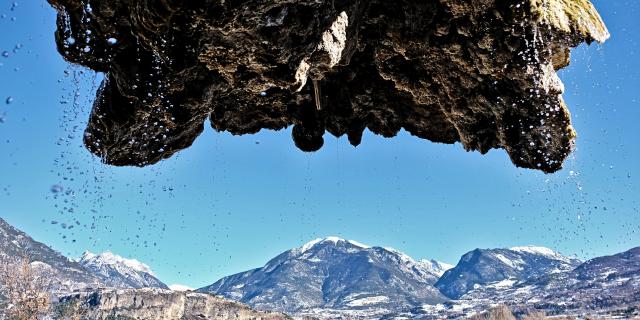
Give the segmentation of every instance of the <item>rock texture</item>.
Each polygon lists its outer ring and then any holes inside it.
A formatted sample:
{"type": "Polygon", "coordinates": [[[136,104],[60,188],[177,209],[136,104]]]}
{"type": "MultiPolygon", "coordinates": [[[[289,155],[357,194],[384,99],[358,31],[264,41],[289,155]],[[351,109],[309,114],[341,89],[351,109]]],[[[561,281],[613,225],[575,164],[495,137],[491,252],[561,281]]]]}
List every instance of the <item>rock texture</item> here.
{"type": "Polygon", "coordinates": [[[83,319],[128,319],[151,320],[175,320],[208,319],[231,320],[287,320],[292,318],[285,315],[276,313],[255,311],[242,304],[226,300],[212,295],[187,292],[180,292],[158,289],[131,289],[127,290],[106,290],[94,292],[75,293],[61,298],[60,305],[67,305],[79,302],[83,311],[83,319]]]}
{"type": "Polygon", "coordinates": [[[388,138],[403,129],[418,137],[441,143],[461,142],[465,149],[485,153],[494,148],[504,148],[517,166],[552,172],[558,170],[571,150],[575,136],[568,110],[562,99],[563,86],[555,71],[569,64],[569,49],[583,42],[606,41],[609,33],[589,0],[540,0],[332,1],[300,0],[258,1],[218,1],[48,0],[58,11],[57,45],[66,60],[106,73],[85,132],[85,145],[108,164],[142,166],[155,163],[189,146],[202,131],[207,116],[215,130],[247,135],[263,129],[277,130],[292,126],[293,141],[304,152],[321,149],[325,131],[337,136],[347,135],[352,145],[359,145],[365,128],[388,138]]]}

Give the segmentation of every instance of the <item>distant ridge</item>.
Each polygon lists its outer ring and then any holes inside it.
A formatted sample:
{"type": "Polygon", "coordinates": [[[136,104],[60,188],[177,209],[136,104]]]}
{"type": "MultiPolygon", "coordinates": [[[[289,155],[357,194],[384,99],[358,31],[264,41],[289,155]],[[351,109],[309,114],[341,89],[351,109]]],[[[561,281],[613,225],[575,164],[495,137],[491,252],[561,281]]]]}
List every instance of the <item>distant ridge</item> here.
{"type": "Polygon", "coordinates": [[[433,285],[449,265],[435,261],[417,261],[398,251],[390,248],[373,247],[351,240],[334,237],[327,237],[314,240],[283,253],[266,263],[264,267],[226,277],[209,286],[200,289],[197,291],[218,294],[228,298],[247,303],[260,310],[274,310],[293,313],[305,310],[343,310],[376,309],[385,312],[397,312],[412,308],[419,303],[439,303],[447,300],[433,285]]]}

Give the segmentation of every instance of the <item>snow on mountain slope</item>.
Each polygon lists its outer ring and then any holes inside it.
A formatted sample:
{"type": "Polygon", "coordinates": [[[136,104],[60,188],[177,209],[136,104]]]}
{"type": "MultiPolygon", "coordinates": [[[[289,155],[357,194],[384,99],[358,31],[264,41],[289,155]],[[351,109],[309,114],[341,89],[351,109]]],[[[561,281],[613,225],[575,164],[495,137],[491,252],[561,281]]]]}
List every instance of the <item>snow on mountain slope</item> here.
{"type": "Polygon", "coordinates": [[[446,263],[434,260],[421,260],[417,262],[432,273],[439,276],[440,277],[448,270],[453,268],[454,266],[446,263]]]}
{"type": "Polygon", "coordinates": [[[447,265],[439,262],[418,262],[406,255],[392,248],[371,247],[355,241],[332,237],[314,240],[300,247],[285,252],[266,263],[264,267],[226,277],[209,286],[199,289],[199,291],[217,294],[246,303],[256,308],[264,310],[275,310],[298,314],[316,310],[347,310],[374,309],[386,312],[396,312],[409,309],[421,304],[442,302],[447,299],[432,286],[447,265]]]}
{"type": "Polygon", "coordinates": [[[29,261],[34,272],[46,276],[51,282],[53,289],[62,291],[69,290],[81,289],[89,287],[98,287],[104,285],[100,279],[83,268],[80,264],[65,257],[44,244],[36,241],[23,232],[11,226],[7,222],[0,218],[0,262],[19,265],[22,259],[29,261]]]}
{"type": "Polygon", "coordinates": [[[529,246],[524,247],[515,247],[508,249],[476,249],[464,255],[456,266],[443,274],[436,284],[437,288],[449,298],[456,299],[468,292],[480,287],[505,280],[514,280],[512,283],[549,274],[570,271],[580,264],[580,260],[564,256],[548,248],[529,246]]]}
{"type": "Polygon", "coordinates": [[[185,285],[177,284],[173,284],[168,286],[170,290],[174,291],[183,292],[188,291],[192,291],[195,289],[193,288],[185,285]]]}
{"type": "Polygon", "coordinates": [[[323,238],[318,238],[311,241],[305,244],[301,247],[297,249],[301,254],[311,249],[317,245],[324,243],[328,243],[337,244],[341,242],[345,242],[362,249],[371,248],[368,246],[353,240],[347,240],[339,238],[334,236],[323,238]]]}
{"type": "Polygon", "coordinates": [[[149,266],[134,259],[127,259],[109,252],[105,252],[100,254],[94,254],[90,252],[85,252],[79,261],[80,264],[100,278],[111,287],[118,288],[143,288],[147,287],[168,289],[166,285],[156,278],[149,266]]]}
{"type": "MultiPolygon", "coordinates": [[[[468,306],[475,311],[479,311],[485,306],[495,304],[503,304],[508,305],[515,309],[527,310],[536,309],[555,314],[587,314],[602,313],[608,319],[610,315],[608,311],[624,310],[628,312],[638,305],[640,298],[640,247],[621,253],[591,259],[568,271],[549,273],[519,281],[505,280],[478,287],[465,294],[453,304],[468,306]]],[[[628,314],[621,318],[631,318],[628,314]]]]}

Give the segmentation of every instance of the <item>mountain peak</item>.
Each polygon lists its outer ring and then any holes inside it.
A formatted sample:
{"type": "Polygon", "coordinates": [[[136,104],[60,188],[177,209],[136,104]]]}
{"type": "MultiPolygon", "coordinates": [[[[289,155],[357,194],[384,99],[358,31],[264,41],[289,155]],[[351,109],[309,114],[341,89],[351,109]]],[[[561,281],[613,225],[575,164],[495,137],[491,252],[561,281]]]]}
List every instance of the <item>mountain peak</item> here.
{"type": "Polygon", "coordinates": [[[324,244],[330,243],[331,244],[336,245],[340,243],[346,243],[364,249],[370,248],[370,246],[361,243],[353,240],[347,240],[339,237],[333,236],[328,237],[315,239],[305,244],[298,249],[299,253],[304,253],[313,248],[319,245],[324,244]]]}
{"type": "Polygon", "coordinates": [[[493,284],[505,280],[515,280],[513,283],[548,274],[570,271],[580,264],[579,260],[565,256],[548,248],[536,246],[522,246],[505,249],[477,249],[463,255],[456,266],[443,274],[436,284],[442,293],[453,299],[457,299],[470,291],[483,286],[493,284]]]}
{"type": "Polygon", "coordinates": [[[85,251],[79,261],[83,264],[90,264],[105,265],[114,266],[119,265],[127,267],[135,271],[149,274],[155,277],[155,275],[149,266],[135,259],[128,259],[108,251],[99,254],[95,254],[89,251],[85,251]]]}
{"type": "Polygon", "coordinates": [[[559,253],[551,249],[545,247],[530,245],[526,245],[528,246],[518,246],[509,248],[509,250],[528,253],[544,255],[549,256],[554,256],[559,255],[559,253]]]}
{"type": "Polygon", "coordinates": [[[442,276],[446,271],[451,269],[454,268],[454,265],[431,259],[432,260],[428,260],[424,259],[417,262],[426,267],[434,273],[439,276],[442,276]]]}
{"type": "Polygon", "coordinates": [[[541,256],[551,259],[556,260],[562,261],[566,263],[573,263],[579,261],[573,257],[566,256],[558,252],[553,250],[546,247],[537,246],[531,245],[526,246],[518,246],[509,248],[509,250],[520,253],[525,254],[529,254],[541,256]]]}
{"type": "Polygon", "coordinates": [[[300,247],[282,253],[266,263],[264,267],[251,270],[223,278],[211,285],[197,291],[212,293],[249,304],[258,309],[283,311],[291,313],[303,310],[311,312],[316,309],[349,310],[361,308],[402,311],[416,307],[416,301],[423,303],[439,303],[448,300],[433,286],[442,272],[435,264],[418,262],[407,255],[394,249],[375,246],[371,247],[356,241],[343,239],[338,237],[326,237],[313,240],[300,247]]]}
{"type": "Polygon", "coordinates": [[[150,287],[167,289],[168,288],[165,284],[158,280],[149,266],[135,259],[127,259],[108,251],[98,254],[86,251],[82,256],[78,262],[86,269],[90,271],[108,285],[117,288],[137,288],[150,287]]]}

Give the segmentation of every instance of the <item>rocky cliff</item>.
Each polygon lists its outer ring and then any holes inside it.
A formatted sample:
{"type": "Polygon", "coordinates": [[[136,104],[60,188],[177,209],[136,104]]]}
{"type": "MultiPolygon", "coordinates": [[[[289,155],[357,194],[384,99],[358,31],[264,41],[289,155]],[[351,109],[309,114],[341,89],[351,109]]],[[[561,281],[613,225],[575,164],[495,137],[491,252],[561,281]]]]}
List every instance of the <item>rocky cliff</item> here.
{"type": "Polygon", "coordinates": [[[48,0],[58,12],[57,45],[66,60],[105,73],[84,138],[86,146],[108,164],[142,166],[154,163],[188,147],[201,132],[208,116],[214,129],[243,135],[264,129],[278,130],[291,126],[294,143],[304,152],[321,149],[325,131],[337,136],[347,135],[352,145],[359,145],[365,128],[388,138],[403,130],[429,141],[444,143],[461,142],[465,149],[485,153],[494,148],[504,148],[517,166],[552,172],[558,170],[571,150],[575,135],[569,112],[562,99],[563,86],[555,71],[569,64],[569,49],[583,42],[604,41],[610,36],[593,5],[587,0],[542,0],[330,1],[219,1],[48,0]]]}
{"type": "Polygon", "coordinates": [[[160,289],[130,289],[128,290],[107,290],[95,292],[78,293],[61,298],[61,305],[69,305],[80,302],[80,306],[75,308],[87,319],[133,319],[174,320],[178,319],[185,320],[198,319],[251,320],[285,320],[290,318],[282,314],[275,313],[254,311],[244,305],[206,294],[186,292],[178,292],[160,289]]]}

